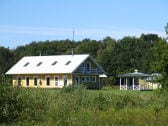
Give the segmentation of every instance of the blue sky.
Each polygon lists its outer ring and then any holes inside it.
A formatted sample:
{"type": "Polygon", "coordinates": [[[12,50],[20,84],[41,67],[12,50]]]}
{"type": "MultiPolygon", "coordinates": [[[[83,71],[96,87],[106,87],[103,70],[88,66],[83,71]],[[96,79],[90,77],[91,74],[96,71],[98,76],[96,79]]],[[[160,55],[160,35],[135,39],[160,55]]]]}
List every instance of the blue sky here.
{"type": "Polygon", "coordinates": [[[33,41],[54,40],[61,40],[68,39],[72,40],[73,27],[75,30],[75,40],[81,40],[87,38],[98,40],[101,40],[107,36],[109,36],[117,40],[122,38],[125,36],[135,36],[139,37],[143,33],[152,33],[157,34],[162,37],[166,37],[164,27],[168,21],[168,0],[0,0],[0,46],[8,47],[12,49],[18,46],[27,44],[33,41]]]}

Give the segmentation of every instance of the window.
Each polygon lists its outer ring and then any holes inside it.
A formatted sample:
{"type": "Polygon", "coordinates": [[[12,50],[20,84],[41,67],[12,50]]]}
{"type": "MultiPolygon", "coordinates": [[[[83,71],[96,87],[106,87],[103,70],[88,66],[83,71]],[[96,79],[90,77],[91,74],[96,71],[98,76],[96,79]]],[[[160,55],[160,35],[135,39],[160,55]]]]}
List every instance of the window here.
{"type": "Polygon", "coordinates": [[[51,65],[53,66],[57,64],[57,61],[54,61],[51,65]]]}
{"type": "Polygon", "coordinates": [[[29,86],[29,77],[26,77],[26,86],[29,86]]]}
{"type": "Polygon", "coordinates": [[[90,82],[90,76],[85,76],[83,77],[82,78],[82,82],[90,82]]]}
{"type": "Polygon", "coordinates": [[[83,62],[81,65],[81,68],[84,68],[85,66],[85,64],[83,62]]]}
{"type": "Polygon", "coordinates": [[[18,86],[21,86],[21,77],[18,77],[18,86]]]}
{"type": "Polygon", "coordinates": [[[24,63],[24,67],[28,66],[29,64],[29,63],[28,61],[25,65],[24,63]]]}
{"type": "Polygon", "coordinates": [[[91,67],[91,63],[90,62],[86,62],[88,63],[85,63],[85,67],[86,71],[90,71],[91,67]]]}
{"type": "Polygon", "coordinates": [[[92,80],[90,81],[95,82],[96,82],[96,76],[92,76],[92,80]]]}
{"type": "Polygon", "coordinates": [[[34,86],[37,86],[37,77],[34,77],[34,86]]]}
{"type": "Polygon", "coordinates": [[[40,62],[36,65],[39,66],[43,63],[41,62],[40,62]]]}
{"type": "Polygon", "coordinates": [[[69,65],[71,62],[72,61],[68,61],[65,65],[69,65]]]}
{"type": "Polygon", "coordinates": [[[91,72],[91,62],[84,62],[86,63],[82,63],[80,67],[82,71],[80,72],[88,72],[86,73],[91,72]]]}
{"type": "Polygon", "coordinates": [[[79,76],[75,76],[75,84],[78,85],[79,83],[79,76]]]}
{"type": "Polygon", "coordinates": [[[85,77],[82,77],[82,82],[85,82],[85,77]]]}
{"type": "Polygon", "coordinates": [[[50,77],[46,77],[46,86],[50,86],[50,77]]]}
{"type": "Polygon", "coordinates": [[[55,86],[58,86],[58,81],[59,77],[57,76],[55,76],[54,79],[55,86]]]}
{"type": "Polygon", "coordinates": [[[64,86],[67,86],[68,79],[67,76],[63,76],[63,82],[64,86]]]}
{"type": "Polygon", "coordinates": [[[90,77],[88,76],[86,76],[85,79],[86,82],[90,82],[90,77]]]}

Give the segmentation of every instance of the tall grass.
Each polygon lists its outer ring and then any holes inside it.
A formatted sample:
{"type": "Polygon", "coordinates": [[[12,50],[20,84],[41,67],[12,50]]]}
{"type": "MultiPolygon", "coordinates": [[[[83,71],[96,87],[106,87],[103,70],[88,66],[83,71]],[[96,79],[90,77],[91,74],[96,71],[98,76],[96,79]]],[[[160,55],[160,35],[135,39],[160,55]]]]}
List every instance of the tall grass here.
{"type": "Polygon", "coordinates": [[[3,82],[1,80],[0,91],[0,124],[19,125],[42,125],[46,126],[61,125],[79,126],[96,125],[100,126],[104,125],[127,126],[135,125],[139,126],[150,125],[168,125],[168,95],[163,95],[153,92],[143,92],[139,91],[135,92],[131,91],[120,91],[115,89],[97,90],[87,90],[84,86],[78,87],[72,86],[61,89],[46,89],[18,88],[14,88],[8,85],[4,86],[3,82]]]}

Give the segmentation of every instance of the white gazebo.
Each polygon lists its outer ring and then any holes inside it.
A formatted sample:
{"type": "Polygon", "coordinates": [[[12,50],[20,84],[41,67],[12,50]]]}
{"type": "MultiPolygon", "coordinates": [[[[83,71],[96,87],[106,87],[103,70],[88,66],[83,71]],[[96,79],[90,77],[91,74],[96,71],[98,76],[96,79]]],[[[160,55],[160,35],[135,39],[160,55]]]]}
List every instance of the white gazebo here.
{"type": "Polygon", "coordinates": [[[132,73],[130,73],[118,75],[119,78],[120,76],[120,90],[153,90],[153,83],[148,83],[147,80],[148,77],[152,77],[152,75],[148,74],[146,74],[138,72],[138,70],[136,70],[132,73]]]}

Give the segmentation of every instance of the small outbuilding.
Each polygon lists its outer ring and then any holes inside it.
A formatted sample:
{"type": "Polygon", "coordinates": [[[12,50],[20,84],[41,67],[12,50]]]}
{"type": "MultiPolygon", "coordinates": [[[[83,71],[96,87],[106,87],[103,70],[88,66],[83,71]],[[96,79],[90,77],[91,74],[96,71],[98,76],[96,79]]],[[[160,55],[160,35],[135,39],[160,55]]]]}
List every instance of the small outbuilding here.
{"type": "Polygon", "coordinates": [[[143,73],[139,72],[137,71],[139,70],[136,70],[132,73],[130,73],[118,75],[118,76],[120,79],[120,90],[152,90],[158,88],[158,86],[155,86],[154,82],[153,84],[153,75],[143,73]],[[148,82],[148,78],[151,78],[150,82],[149,80],[148,82]]]}

